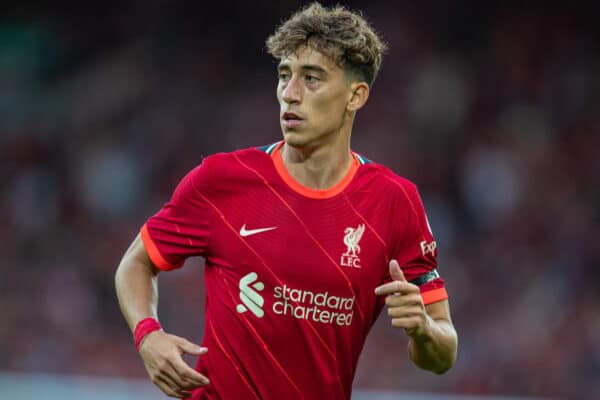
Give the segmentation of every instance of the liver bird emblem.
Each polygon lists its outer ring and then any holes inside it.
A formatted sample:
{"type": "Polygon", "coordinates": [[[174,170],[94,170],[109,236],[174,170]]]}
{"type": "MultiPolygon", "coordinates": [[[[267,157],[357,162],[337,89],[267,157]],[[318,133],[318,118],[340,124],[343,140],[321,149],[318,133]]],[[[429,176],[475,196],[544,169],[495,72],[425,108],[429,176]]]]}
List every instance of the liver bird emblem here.
{"type": "Polygon", "coordinates": [[[347,247],[346,256],[357,257],[361,250],[360,246],[358,244],[364,232],[365,228],[365,224],[360,224],[357,228],[347,227],[345,230],[344,243],[347,247]]]}

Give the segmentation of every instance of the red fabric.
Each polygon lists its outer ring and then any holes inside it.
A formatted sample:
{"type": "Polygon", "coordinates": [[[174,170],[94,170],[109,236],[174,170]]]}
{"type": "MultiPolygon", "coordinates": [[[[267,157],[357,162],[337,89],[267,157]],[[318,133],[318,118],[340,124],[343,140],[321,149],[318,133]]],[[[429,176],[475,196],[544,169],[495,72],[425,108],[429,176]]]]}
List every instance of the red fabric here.
{"type": "Polygon", "coordinates": [[[140,320],[137,324],[135,328],[133,333],[135,345],[137,350],[139,351],[139,347],[144,337],[148,334],[152,332],[157,330],[161,330],[162,328],[160,324],[156,319],[151,317],[140,320]]]}
{"type": "MultiPolygon", "coordinates": [[[[205,277],[206,303],[203,345],[210,350],[198,359],[197,370],[209,377],[212,383],[195,391],[193,399],[350,399],[356,365],[368,332],[384,306],[384,298],[374,295],[374,289],[390,279],[388,262],[397,258],[407,280],[415,280],[437,268],[437,250],[415,185],[376,163],[362,164],[343,191],[315,199],[289,185],[276,169],[272,156],[257,148],[208,157],[182,180],[170,201],[145,224],[145,245],[156,250],[148,253],[158,267],[165,270],[180,267],[188,256],[206,257],[205,277]]],[[[439,301],[446,298],[443,279],[436,278],[420,286],[425,299],[439,301]]]]}

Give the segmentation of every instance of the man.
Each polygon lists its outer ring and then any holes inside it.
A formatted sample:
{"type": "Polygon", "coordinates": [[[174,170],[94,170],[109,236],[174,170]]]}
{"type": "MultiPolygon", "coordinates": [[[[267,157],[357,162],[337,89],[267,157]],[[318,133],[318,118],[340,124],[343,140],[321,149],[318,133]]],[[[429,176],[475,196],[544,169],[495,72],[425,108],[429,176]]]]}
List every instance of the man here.
{"type": "Polygon", "coordinates": [[[181,181],[169,202],[145,224],[123,258],[116,275],[117,292],[123,314],[132,330],[145,366],[153,382],[168,396],[201,399],[349,399],[359,355],[369,330],[386,303],[392,326],[403,329],[409,337],[408,355],[418,367],[442,374],[454,364],[458,337],[452,325],[444,282],[436,271],[437,249],[415,185],[350,150],[350,135],[356,112],[365,104],[380,64],[385,46],[362,17],[341,7],[327,9],[315,3],[293,15],[266,41],[270,53],[279,60],[277,96],[280,104],[280,121],[284,140],[267,146],[208,157],[181,181]],[[205,256],[206,316],[203,348],[162,330],[157,320],[157,273],[180,267],[188,256],[205,256]],[[200,356],[195,371],[182,360],[183,352],[200,356]]]}

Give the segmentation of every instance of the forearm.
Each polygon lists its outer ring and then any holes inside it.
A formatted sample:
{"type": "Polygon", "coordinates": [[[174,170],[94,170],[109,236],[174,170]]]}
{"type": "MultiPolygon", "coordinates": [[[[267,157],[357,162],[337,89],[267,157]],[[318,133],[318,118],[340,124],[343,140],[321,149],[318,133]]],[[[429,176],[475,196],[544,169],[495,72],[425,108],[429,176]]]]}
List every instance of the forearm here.
{"type": "Polygon", "coordinates": [[[443,319],[434,320],[428,316],[428,328],[422,336],[416,337],[410,339],[408,349],[411,360],[420,368],[440,374],[444,373],[451,368],[454,363],[456,358],[458,341],[456,332],[451,322],[443,319]]]}
{"type": "Polygon", "coordinates": [[[158,290],[157,287],[157,272],[145,252],[141,239],[138,235],[122,259],[115,276],[115,286],[120,308],[131,330],[133,331],[138,321],[147,317],[152,317],[157,318],[158,290]]]}

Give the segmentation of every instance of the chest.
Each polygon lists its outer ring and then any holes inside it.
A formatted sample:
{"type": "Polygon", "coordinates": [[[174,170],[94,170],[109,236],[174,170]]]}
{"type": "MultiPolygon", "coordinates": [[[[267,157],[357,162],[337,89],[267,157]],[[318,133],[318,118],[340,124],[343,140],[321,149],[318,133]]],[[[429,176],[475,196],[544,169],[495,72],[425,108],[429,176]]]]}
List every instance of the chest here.
{"type": "Polygon", "coordinates": [[[209,263],[225,270],[233,280],[255,272],[266,285],[290,288],[317,293],[332,293],[339,296],[353,296],[371,292],[385,278],[389,245],[386,220],[380,213],[384,212],[368,197],[350,197],[339,196],[333,199],[317,200],[293,196],[278,195],[269,190],[251,191],[228,197],[220,202],[219,215],[212,230],[208,259],[209,263]]]}

